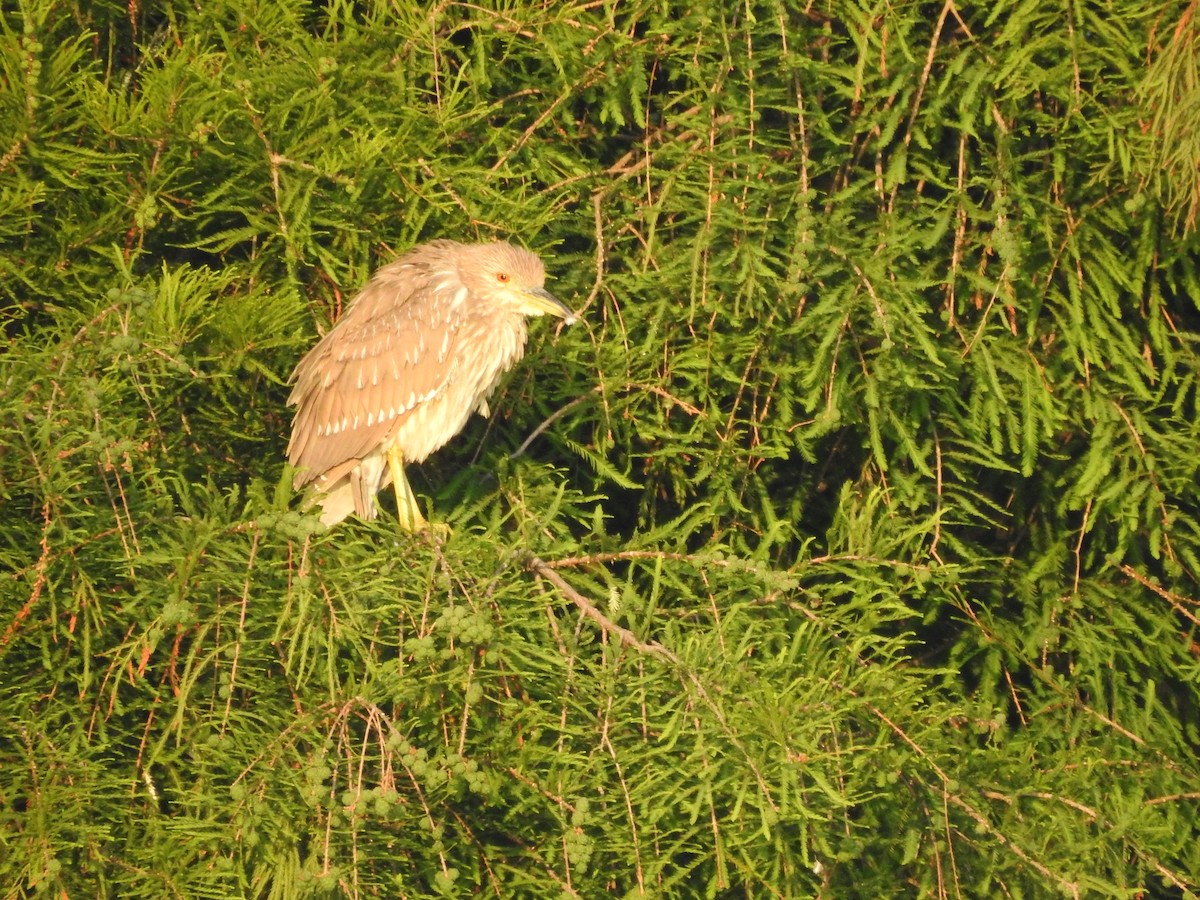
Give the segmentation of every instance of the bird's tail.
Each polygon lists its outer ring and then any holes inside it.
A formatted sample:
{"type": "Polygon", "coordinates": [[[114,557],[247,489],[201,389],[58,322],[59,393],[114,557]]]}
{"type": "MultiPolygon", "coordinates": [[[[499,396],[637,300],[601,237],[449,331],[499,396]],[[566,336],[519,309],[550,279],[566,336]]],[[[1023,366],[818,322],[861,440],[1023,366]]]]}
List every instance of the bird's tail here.
{"type": "Polygon", "coordinates": [[[365,520],[375,519],[377,513],[376,494],[391,482],[391,474],[381,454],[373,454],[364,459],[356,461],[352,468],[320,477],[311,484],[306,506],[319,505],[322,509],[320,520],[327,526],[336,525],[353,513],[365,520]]]}

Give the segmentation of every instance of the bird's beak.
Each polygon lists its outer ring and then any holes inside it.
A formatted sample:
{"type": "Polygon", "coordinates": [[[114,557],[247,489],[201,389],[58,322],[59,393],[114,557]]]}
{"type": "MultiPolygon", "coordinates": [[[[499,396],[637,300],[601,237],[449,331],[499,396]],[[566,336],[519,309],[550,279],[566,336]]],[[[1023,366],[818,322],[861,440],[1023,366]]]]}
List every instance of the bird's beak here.
{"type": "Polygon", "coordinates": [[[542,287],[522,288],[521,293],[526,308],[522,311],[529,315],[539,315],[546,314],[561,318],[569,325],[574,323],[576,318],[573,312],[563,303],[542,287]]]}

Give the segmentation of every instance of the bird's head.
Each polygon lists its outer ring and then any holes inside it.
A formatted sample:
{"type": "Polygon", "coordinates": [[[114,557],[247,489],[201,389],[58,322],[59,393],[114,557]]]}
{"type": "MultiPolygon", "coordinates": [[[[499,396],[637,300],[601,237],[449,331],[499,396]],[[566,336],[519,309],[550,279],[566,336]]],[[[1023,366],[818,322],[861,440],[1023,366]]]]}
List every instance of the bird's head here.
{"type": "Polygon", "coordinates": [[[504,242],[463,247],[465,258],[459,263],[462,276],[472,295],[486,299],[494,304],[505,306],[524,316],[550,315],[564,319],[568,325],[575,321],[575,316],[569,308],[544,288],[545,271],[541,260],[531,252],[504,242]]]}

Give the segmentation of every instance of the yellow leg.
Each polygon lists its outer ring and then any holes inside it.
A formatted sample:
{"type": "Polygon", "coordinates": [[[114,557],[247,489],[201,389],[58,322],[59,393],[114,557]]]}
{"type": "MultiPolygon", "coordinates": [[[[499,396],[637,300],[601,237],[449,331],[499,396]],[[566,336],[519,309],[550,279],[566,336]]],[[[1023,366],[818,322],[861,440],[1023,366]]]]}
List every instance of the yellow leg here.
{"type": "Polygon", "coordinates": [[[394,446],[386,453],[395,492],[400,526],[406,531],[419,531],[428,528],[429,524],[421,514],[415,497],[403,471],[403,457],[399,448],[394,446]]]}

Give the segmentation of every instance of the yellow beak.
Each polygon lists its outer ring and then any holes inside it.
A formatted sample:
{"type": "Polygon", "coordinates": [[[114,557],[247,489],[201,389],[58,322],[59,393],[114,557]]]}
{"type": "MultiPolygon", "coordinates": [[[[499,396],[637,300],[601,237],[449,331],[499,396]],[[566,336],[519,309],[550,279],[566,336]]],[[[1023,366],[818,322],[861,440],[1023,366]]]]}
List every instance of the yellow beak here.
{"type": "Polygon", "coordinates": [[[538,287],[520,288],[521,298],[524,302],[523,312],[528,315],[550,315],[564,319],[567,325],[573,324],[576,318],[573,312],[563,303],[543,288],[538,287]]]}

